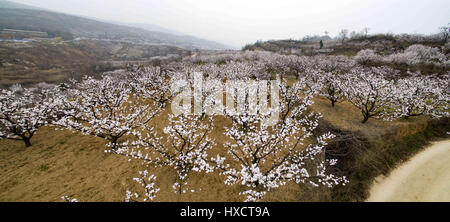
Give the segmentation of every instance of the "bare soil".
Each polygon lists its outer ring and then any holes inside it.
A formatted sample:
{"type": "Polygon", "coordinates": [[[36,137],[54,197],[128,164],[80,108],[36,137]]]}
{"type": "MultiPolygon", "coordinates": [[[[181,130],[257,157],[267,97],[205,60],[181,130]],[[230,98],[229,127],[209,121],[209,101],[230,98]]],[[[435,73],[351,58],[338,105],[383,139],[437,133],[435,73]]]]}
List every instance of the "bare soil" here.
{"type": "Polygon", "coordinates": [[[418,154],[408,161],[397,168],[387,177],[381,176],[376,179],[370,191],[370,196],[367,201],[370,202],[450,202],[450,140],[436,142],[422,152],[418,154]]]}

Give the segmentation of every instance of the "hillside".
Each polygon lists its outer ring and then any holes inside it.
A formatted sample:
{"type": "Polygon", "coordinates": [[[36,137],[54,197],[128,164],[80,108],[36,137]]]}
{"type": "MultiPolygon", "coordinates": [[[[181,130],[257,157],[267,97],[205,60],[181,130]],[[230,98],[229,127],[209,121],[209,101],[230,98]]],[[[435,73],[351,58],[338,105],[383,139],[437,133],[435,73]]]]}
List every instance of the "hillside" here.
{"type": "Polygon", "coordinates": [[[231,49],[232,47],[220,43],[199,38],[172,30],[168,29],[155,25],[150,24],[132,23],[128,23],[112,22],[115,24],[138,28],[153,32],[157,32],[171,34],[166,36],[166,40],[177,43],[177,44],[186,48],[201,49],[231,49]]]}
{"type": "Polygon", "coordinates": [[[226,49],[230,47],[218,43],[188,36],[181,36],[167,33],[145,30],[145,29],[109,23],[87,18],[44,10],[40,9],[36,10],[32,7],[24,6],[6,1],[0,1],[0,29],[6,28],[48,32],[50,36],[62,36],[69,40],[76,37],[99,39],[103,39],[127,41],[135,43],[153,43],[168,44],[188,49],[226,49]]]}
{"type": "MultiPolygon", "coordinates": [[[[156,25],[151,24],[135,23],[128,23],[113,21],[108,22],[110,23],[132,27],[144,29],[149,31],[165,33],[181,36],[185,34],[182,33],[174,30],[167,29],[163,27],[156,25]]],[[[107,22],[109,21],[104,21],[107,22]]]]}
{"type": "Polygon", "coordinates": [[[259,41],[253,44],[249,44],[244,47],[243,50],[259,50],[268,51],[286,54],[309,55],[340,55],[353,56],[363,49],[372,49],[384,54],[389,54],[406,48],[415,44],[420,44],[432,47],[441,47],[446,46],[438,36],[410,35],[406,34],[402,35],[382,34],[375,34],[365,37],[360,37],[352,39],[347,39],[343,42],[338,39],[323,39],[323,49],[320,48],[320,41],[316,39],[311,40],[307,39],[303,40],[279,40],[259,41]]]}
{"type": "Polygon", "coordinates": [[[150,44],[135,44],[127,42],[120,42],[93,40],[83,40],[72,42],[48,42],[44,41],[26,42],[0,42],[0,88],[6,88],[17,83],[30,86],[40,82],[58,83],[63,82],[71,78],[79,79],[82,75],[97,75],[102,72],[122,68],[126,68],[128,64],[149,64],[156,62],[167,60],[176,60],[191,53],[187,50],[177,47],[168,45],[150,44]]]}
{"type": "Polygon", "coordinates": [[[401,59],[398,57],[405,56],[404,51],[411,51],[417,46],[424,46],[434,51],[434,53],[439,53],[444,61],[450,59],[450,43],[444,43],[438,34],[429,36],[409,34],[398,35],[386,34],[377,34],[364,37],[349,39],[343,42],[339,40],[333,39],[323,41],[323,47],[320,49],[320,41],[314,40],[281,40],[259,41],[253,44],[246,45],[242,50],[245,51],[266,51],[273,52],[285,55],[312,56],[335,56],[356,57],[361,51],[361,59],[367,59],[371,61],[360,61],[361,65],[372,67],[387,66],[399,71],[402,74],[406,74],[411,71],[414,72],[419,71],[423,74],[429,75],[434,74],[445,74],[450,72],[450,67],[447,62],[442,65],[438,65],[432,62],[419,62],[415,64],[406,64],[406,61],[391,62],[390,58],[397,56],[399,60],[404,60],[408,57],[401,59]],[[376,61],[372,61],[373,58],[368,59],[371,55],[364,54],[363,52],[368,52],[373,53],[376,61]]]}

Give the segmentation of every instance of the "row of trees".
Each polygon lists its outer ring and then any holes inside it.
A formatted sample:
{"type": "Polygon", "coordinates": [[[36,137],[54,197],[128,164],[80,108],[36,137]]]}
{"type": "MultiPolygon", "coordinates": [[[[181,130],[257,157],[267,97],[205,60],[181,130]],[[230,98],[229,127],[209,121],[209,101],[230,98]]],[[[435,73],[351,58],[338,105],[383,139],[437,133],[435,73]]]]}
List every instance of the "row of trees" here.
{"type": "Polygon", "coordinates": [[[448,67],[449,62],[445,54],[441,53],[439,49],[425,46],[421,45],[412,45],[402,52],[396,53],[390,55],[384,56],[377,54],[374,50],[370,49],[361,50],[354,58],[357,62],[363,65],[372,64],[382,63],[393,64],[403,64],[411,66],[416,65],[420,63],[429,63],[434,64],[438,66],[448,67]]]}
{"type": "MultiPolygon", "coordinates": [[[[212,55],[207,59],[208,63],[203,65],[201,71],[208,73],[214,73],[214,77],[227,78],[234,78],[235,74],[230,76],[228,72],[220,70],[246,69],[246,75],[240,75],[248,78],[265,79],[274,78],[273,73],[279,74],[283,78],[294,75],[299,80],[306,79],[309,85],[321,84],[320,89],[315,94],[328,98],[333,106],[338,102],[347,100],[360,109],[363,116],[363,123],[367,122],[371,118],[381,118],[387,120],[420,115],[428,115],[436,117],[448,116],[448,103],[449,99],[448,84],[449,74],[443,75],[422,75],[418,72],[414,73],[408,72],[406,78],[401,76],[398,71],[388,67],[365,67],[357,64],[369,61],[371,57],[364,55],[367,50],[363,50],[353,59],[342,56],[317,56],[313,57],[299,56],[289,56],[263,52],[245,52],[235,55],[227,54],[228,61],[224,64],[223,56],[212,55]],[[405,108],[412,105],[417,107],[405,108]],[[423,110],[422,113],[416,110],[423,110]]],[[[404,54],[414,54],[406,60],[431,61],[445,65],[447,60],[444,55],[433,48],[418,45],[414,45],[405,50],[404,54]]]]}

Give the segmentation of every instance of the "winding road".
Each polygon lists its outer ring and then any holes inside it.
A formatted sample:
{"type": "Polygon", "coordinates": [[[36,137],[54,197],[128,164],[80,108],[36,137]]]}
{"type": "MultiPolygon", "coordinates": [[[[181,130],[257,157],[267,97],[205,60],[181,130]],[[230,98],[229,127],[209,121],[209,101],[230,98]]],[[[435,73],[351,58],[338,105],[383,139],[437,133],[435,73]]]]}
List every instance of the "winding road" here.
{"type": "Polygon", "coordinates": [[[369,198],[365,201],[370,202],[450,202],[450,140],[435,142],[429,147],[406,162],[393,171],[388,177],[382,176],[378,177],[374,182],[371,188],[369,198]]]}

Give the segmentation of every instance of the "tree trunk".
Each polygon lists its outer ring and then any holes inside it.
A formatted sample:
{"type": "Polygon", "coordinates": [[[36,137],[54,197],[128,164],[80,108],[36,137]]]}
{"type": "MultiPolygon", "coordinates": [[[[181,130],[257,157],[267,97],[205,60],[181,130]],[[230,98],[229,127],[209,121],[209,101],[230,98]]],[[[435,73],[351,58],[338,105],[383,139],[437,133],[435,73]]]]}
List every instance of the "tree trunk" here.
{"type": "Polygon", "coordinates": [[[370,119],[367,117],[366,116],[362,122],[364,124],[370,119]]]}
{"type": "Polygon", "coordinates": [[[118,142],[118,138],[116,137],[112,137],[110,141],[112,144],[112,150],[116,151],[118,147],[117,140],[118,142]]]}
{"type": "Polygon", "coordinates": [[[23,138],[23,140],[25,144],[26,147],[31,147],[32,145],[30,139],[31,138],[23,138]]]}
{"type": "Polygon", "coordinates": [[[362,122],[364,124],[369,120],[370,116],[371,115],[366,114],[368,115],[364,114],[364,118],[362,122]]]}

